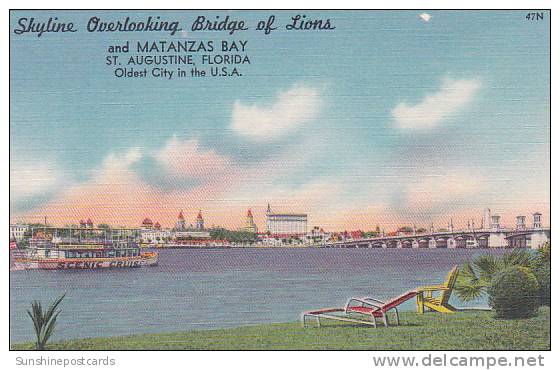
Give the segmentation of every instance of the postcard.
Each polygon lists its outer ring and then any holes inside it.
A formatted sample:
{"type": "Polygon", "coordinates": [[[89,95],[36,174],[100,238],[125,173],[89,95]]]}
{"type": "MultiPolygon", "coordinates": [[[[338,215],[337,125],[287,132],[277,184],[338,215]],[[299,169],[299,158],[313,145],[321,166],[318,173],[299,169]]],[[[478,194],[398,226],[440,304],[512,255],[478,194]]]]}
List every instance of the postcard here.
{"type": "MultiPolygon", "coordinates": [[[[551,347],[551,223],[551,25],[548,10],[13,10],[9,14],[9,182],[9,346],[12,351],[55,350],[240,350],[549,351],[551,347]]],[[[39,365],[22,355],[21,365],[39,365]]]]}

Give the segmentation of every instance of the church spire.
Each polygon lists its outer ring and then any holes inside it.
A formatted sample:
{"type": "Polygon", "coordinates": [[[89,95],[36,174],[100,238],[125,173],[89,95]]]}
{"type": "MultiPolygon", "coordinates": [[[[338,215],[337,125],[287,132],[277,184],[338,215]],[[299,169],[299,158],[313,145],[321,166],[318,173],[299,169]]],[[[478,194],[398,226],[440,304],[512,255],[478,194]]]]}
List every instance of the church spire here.
{"type": "Polygon", "coordinates": [[[196,229],[199,230],[203,230],[204,228],[204,220],[202,216],[201,210],[199,210],[196,221],[196,229]]]}
{"type": "Polygon", "coordinates": [[[246,224],[245,231],[247,231],[255,233],[257,232],[257,228],[254,222],[253,215],[251,209],[248,209],[246,217],[246,224]]]}

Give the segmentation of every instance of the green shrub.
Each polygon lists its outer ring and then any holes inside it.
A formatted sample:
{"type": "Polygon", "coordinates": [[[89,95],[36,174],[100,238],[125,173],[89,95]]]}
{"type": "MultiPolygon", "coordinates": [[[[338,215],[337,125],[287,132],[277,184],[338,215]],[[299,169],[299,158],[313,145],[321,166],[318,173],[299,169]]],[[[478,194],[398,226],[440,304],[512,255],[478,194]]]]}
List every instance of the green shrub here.
{"type": "Polygon", "coordinates": [[[550,264],[546,264],[541,266],[536,269],[534,274],[539,284],[540,300],[540,304],[550,306],[551,298],[551,281],[550,268],[550,264]]]}
{"type": "Polygon", "coordinates": [[[550,264],[551,262],[551,253],[550,242],[545,242],[538,250],[536,261],[539,264],[550,264]]]}
{"type": "Polygon", "coordinates": [[[512,266],[499,271],[492,279],[488,289],[489,299],[489,305],[495,310],[497,318],[525,318],[536,314],[540,301],[539,285],[537,279],[528,267],[512,266]]]}

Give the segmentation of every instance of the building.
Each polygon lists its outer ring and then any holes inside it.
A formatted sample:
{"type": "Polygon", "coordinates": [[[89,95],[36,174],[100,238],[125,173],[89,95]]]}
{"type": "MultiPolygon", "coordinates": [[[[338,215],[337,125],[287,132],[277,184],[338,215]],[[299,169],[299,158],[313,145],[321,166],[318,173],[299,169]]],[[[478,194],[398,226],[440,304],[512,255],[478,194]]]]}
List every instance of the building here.
{"type": "Polygon", "coordinates": [[[168,230],[163,230],[155,228],[149,229],[144,229],[140,231],[140,237],[142,243],[151,244],[163,244],[167,242],[171,239],[171,232],[168,230]]]}
{"type": "Polygon", "coordinates": [[[92,229],[94,226],[93,222],[89,217],[86,221],[82,220],[79,221],[79,227],[82,228],[87,228],[92,229]]]}
{"type": "Polygon", "coordinates": [[[269,203],[268,205],[266,215],[266,231],[272,234],[307,234],[307,214],[285,213],[273,213],[269,203]]]}
{"type": "Polygon", "coordinates": [[[151,219],[147,218],[146,218],[142,221],[141,226],[142,228],[147,229],[152,229],[154,225],[151,219]]]}
{"type": "Polygon", "coordinates": [[[196,229],[199,230],[204,230],[204,220],[201,213],[201,210],[199,210],[196,221],[196,229]]]}
{"type": "Polygon", "coordinates": [[[177,219],[175,229],[178,230],[185,230],[186,228],[186,224],[184,216],[182,210],[181,210],[178,216],[178,221],[177,219]]]}
{"type": "Polygon", "coordinates": [[[302,246],[306,243],[310,244],[307,240],[305,235],[297,235],[292,233],[288,234],[277,233],[273,234],[265,233],[260,233],[257,235],[259,240],[259,244],[263,246],[275,247],[290,246],[302,246]]]}
{"type": "Polygon", "coordinates": [[[347,240],[358,240],[362,239],[364,235],[363,231],[359,230],[352,230],[346,233],[345,231],[345,236],[347,240]]]}
{"type": "Polygon", "coordinates": [[[147,244],[163,244],[171,239],[171,232],[168,230],[162,230],[161,225],[157,222],[153,223],[151,219],[145,218],[141,224],[140,234],[141,242],[147,244]]]}
{"type": "Polygon", "coordinates": [[[255,225],[253,215],[251,209],[248,209],[246,217],[246,224],[244,230],[245,231],[251,232],[253,233],[257,233],[258,231],[256,224],[255,225]]]}
{"type": "Polygon", "coordinates": [[[176,239],[210,239],[211,236],[209,231],[202,231],[188,230],[186,231],[177,231],[173,233],[173,237],[176,239]]]}
{"type": "Polygon", "coordinates": [[[22,224],[11,224],[10,227],[10,240],[14,240],[18,241],[23,239],[25,235],[25,234],[29,229],[28,225],[22,224]]]}
{"type": "Polygon", "coordinates": [[[331,235],[331,234],[327,233],[321,228],[317,226],[315,226],[306,234],[305,238],[305,242],[308,244],[322,244],[326,242],[330,239],[331,235]]]}
{"type": "MultiPolygon", "coordinates": [[[[186,231],[192,231],[193,229],[193,225],[191,224],[187,226],[184,215],[183,216],[183,211],[181,210],[178,216],[178,218],[176,222],[174,230],[179,232],[186,231]]],[[[194,229],[200,231],[204,230],[204,219],[203,219],[201,211],[199,210],[196,220],[196,225],[194,229]]]]}

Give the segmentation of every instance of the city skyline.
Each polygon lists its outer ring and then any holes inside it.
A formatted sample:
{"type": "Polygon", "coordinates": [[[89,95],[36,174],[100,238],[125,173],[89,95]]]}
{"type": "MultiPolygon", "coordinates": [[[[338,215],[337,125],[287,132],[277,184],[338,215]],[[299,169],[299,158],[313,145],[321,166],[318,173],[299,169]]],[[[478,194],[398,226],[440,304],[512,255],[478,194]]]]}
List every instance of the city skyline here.
{"type": "MultiPolygon", "coordinates": [[[[400,224],[391,229],[385,229],[386,222],[379,220],[367,228],[325,230],[329,232],[339,232],[356,231],[371,232],[377,229],[384,232],[395,232],[407,227],[414,230],[439,231],[450,228],[455,230],[490,229],[492,223],[498,224],[500,229],[508,229],[513,230],[520,227],[520,221],[523,222],[523,227],[531,227],[535,215],[539,215],[539,227],[549,228],[550,224],[541,212],[537,211],[526,214],[519,213],[512,219],[505,219],[500,215],[492,212],[489,208],[485,208],[480,214],[467,219],[465,225],[459,224],[451,218],[444,224],[436,224],[430,221],[419,224],[400,224]],[[492,218],[497,216],[497,220],[492,218]]],[[[206,216],[202,216],[203,211],[199,209],[189,213],[182,208],[172,223],[168,224],[162,223],[148,216],[139,221],[121,225],[113,225],[102,222],[94,222],[89,216],[63,225],[50,223],[45,217],[35,224],[47,224],[48,226],[61,227],[72,225],[76,227],[95,227],[99,225],[105,225],[116,228],[148,228],[169,230],[174,229],[210,229],[224,227],[215,224],[199,227],[196,222],[201,220],[203,225],[206,216]]],[[[255,214],[261,213],[266,221],[261,225],[256,225],[258,233],[266,233],[268,228],[266,220],[268,215],[279,216],[302,216],[306,217],[309,215],[300,213],[288,214],[280,212],[271,212],[271,207],[269,203],[263,212],[247,209],[243,215],[239,216],[243,220],[238,223],[244,225],[235,230],[246,231],[248,216],[253,223],[255,214]]],[[[11,225],[25,225],[35,223],[21,218],[11,225]]],[[[308,225],[309,229],[317,228],[326,229],[320,225],[308,225]]]]}
{"type": "MultiPolygon", "coordinates": [[[[99,57],[105,50],[107,39],[85,33],[72,35],[44,35],[38,44],[32,35],[11,36],[10,219],[37,222],[46,217],[59,225],[90,217],[97,223],[136,225],[146,216],[167,226],[176,221],[177,210],[204,210],[206,223],[236,229],[244,226],[246,209],[252,209],[259,230],[265,226],[264,206],[269,202],[285,212],[306,212],[310,223],[331,230],[373,229],[377,224],[388,230],[403,225],[445,225],[451,217],[457,225],[464,225],[487,206],[514,225],[515,216],[541,211],[548,221],[550,212],[549,19],[537,24],[517,21],[514,15],[521,12],[479,13],[475,19],[470,12],[434,11],[422,18],[415,10],[395,13],[346,13],[335,16],[336,33],[288,34],[283,30],[264,39],[253,33],[228,37],[216,32],[157,35],[162,40],[246,39],[251,65],[240,79],[180,80],[128,80],[113,78],[99,57]],[[277,58],[277,50],[288,50],[292,58],[277,58]],[[38,65],[34,54],[46,55],[38,65]],[[70,50],[75,59],[65,59],[70,50]],[[529,46],[532,53],[520,53],[529,46]]],[[[130,39],[130,35],[112,35],[111,42],[118,43],[130,39]]],[[[337,13],[308,12],[326,18],[337,13]]],[[[119,17],[117,12],[105,14],[108,19],[119,17]]],[[[77,21],[86,15],[75,13],[77,21]]]]}

